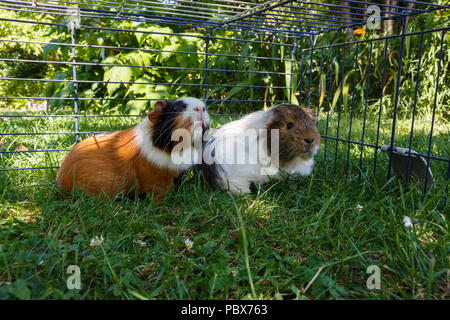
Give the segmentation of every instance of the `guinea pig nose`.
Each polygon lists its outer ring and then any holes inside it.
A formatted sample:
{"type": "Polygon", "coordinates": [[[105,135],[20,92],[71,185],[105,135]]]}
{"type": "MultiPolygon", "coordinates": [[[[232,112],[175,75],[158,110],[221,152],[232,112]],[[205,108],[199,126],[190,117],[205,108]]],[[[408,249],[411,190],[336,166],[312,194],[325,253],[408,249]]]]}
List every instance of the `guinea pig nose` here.
{"type": "Polygon", "coordinates": [[[312,144],[314,141],[314,139],[304,139],[305,142],[309,144],[312,144]]]}

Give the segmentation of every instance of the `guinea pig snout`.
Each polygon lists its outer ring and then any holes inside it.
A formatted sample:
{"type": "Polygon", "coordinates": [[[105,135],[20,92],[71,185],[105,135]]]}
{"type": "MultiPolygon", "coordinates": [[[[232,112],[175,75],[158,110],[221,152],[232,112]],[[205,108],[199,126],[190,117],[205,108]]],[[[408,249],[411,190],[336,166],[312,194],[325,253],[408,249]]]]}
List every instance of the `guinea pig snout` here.
{"type": "Polygon", "coordinates": [[[209,128],[210,120],[209,115],[205,107],[195,107],[192,109],[194,113],[196,121],[201,121],[202,123],[203,128],[205,129],[209,128]]]}
{"type": "Polygon", "coordinates": [[[205,108],[203,107],[196,107],[192,109],[196,112],[200,112],[201,113],[205,112],[205,108]]]}
{"type": "Polygon", "coordinates": [[[301,144],[303,148],[303,152],[306,153],[310,152],[311,151],[318,145],[320,145],[320,137],[317,137],[317,135],[313,133],[313,134],[305,136],[307,137],[302,137],[301,142],[301,144]]]}

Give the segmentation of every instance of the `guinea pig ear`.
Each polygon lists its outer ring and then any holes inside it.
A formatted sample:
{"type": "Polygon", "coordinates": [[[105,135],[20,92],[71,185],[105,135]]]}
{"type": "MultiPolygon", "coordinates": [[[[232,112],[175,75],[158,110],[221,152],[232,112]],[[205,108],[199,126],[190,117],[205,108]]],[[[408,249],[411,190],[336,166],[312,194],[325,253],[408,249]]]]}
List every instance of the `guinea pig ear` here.
{"type": "Polygon", "coordinates": [[[154,107],[154,111],[148,114],[148,119],[153,123],[157,119],[159,114],[163,111],[167,104],[167,102],[163,100],[161,100],[156,102],[154,107]]]}
{"type": "Polygon", "coordinates": [[[163,100],[158,100],[160,101],[157,101],[154,107],[154,111],[157,112],[162,112],[166,106],[167,104],[167,102],[163,100]]]}
{"type": "Polygon", "coordinates": [[[303,108],[303,109],[307,115],[313,119],[313,121],[317,122],[317,117],[316,110],[315,110],[311,108],[303,108]]]}

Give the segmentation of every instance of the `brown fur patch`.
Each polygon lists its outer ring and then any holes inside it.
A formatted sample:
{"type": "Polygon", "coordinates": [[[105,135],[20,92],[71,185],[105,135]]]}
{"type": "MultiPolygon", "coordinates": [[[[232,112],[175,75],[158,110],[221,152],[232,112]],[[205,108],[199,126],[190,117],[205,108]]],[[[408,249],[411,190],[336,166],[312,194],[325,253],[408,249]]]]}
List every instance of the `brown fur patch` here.
{"type": "Polygon", "coordinates": [[[269,152],[271,147],[271,130],[275,129],[279,129],[279,159],[281,164],[290,162],[292,159],[303,154],[307,155],[312,148],[321,144],[321,137],[316,125],[317,121],[314,110],[309,108],[302,108],[296,105],[283,104],[285,105],[279,105],[273,108],[272,114],[268,128],[268,146],[269,152]],[[308,144],[307,140],[314,141],[308,144]]]}
{"type": "Polygon", "coordinates": [[[106,135],[104,134],[87,138],[78,143],[69,153],[64,160],[58,172],[57,180],[62,189],[69,192],[74,189],[85,190],[88,194],[99,195],[104,192],[110,197],[124,192],[126,194],[132,193],[140,194],[149,193],[154,195],[155,199],[160,199],[163,193],[171,187],[174,179],[179,173],[162,168],[151,162],[141,155],[140,150],[135,140],[134,127],[126,130],[106,135]]]}

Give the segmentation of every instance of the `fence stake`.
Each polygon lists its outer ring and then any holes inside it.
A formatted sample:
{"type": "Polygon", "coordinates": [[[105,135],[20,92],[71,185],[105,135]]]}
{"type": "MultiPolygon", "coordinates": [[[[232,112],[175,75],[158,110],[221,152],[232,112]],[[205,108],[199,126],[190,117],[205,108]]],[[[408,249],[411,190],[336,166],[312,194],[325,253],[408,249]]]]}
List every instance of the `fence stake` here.
{"type": "MultiPolygon", "coordinates": [[[[77,11],[78,13],[77,15],[75,12],[75,17],[76,21],[71,20],[69,23],[70,32],[71,32],[72,55],[72,70],[73,74],[74,102],[74,111],[75,115],[79,115],[78,114],[78,101],[77,84],[76,61],[76,53],[75,49],[76,45],[75,36],[75,26],[79,26],[80,25],[79,18],[79,7],[77,11]]],[[[77,116],[75,118],[75,121],[76,143],[80,142],[78,131],[79,133],[79,120],[77,116]]]]}

